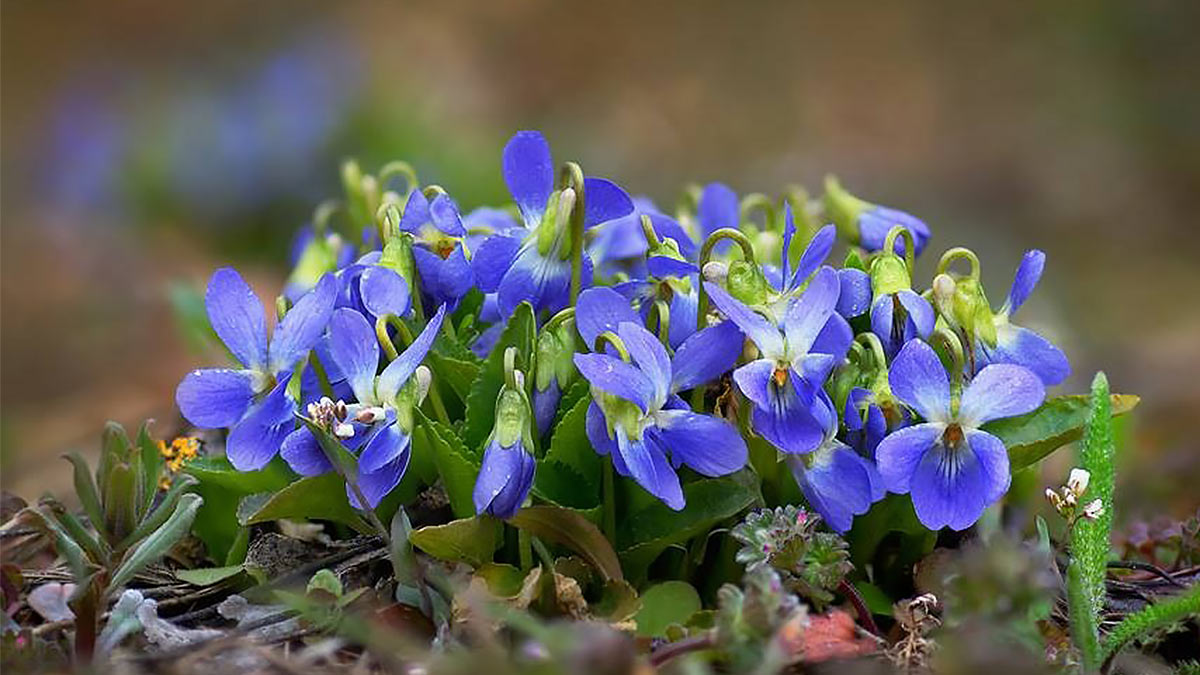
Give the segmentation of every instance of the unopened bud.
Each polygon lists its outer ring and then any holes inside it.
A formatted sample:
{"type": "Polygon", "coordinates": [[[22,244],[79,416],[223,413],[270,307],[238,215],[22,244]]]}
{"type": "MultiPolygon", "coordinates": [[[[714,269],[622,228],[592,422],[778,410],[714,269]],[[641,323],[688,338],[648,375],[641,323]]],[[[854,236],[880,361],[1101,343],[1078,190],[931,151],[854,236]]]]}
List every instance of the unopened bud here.
{"type": "Polygon", "coordinates": [[[1081,497],[1087,490],[1090,478],[1090,474],[1087,470],[1080,468],[1075,468],[1071,470],[1067,483],[1067,489],[1077,497],[1081,497]]]}
{"type": "Polygon", "coordinates": [[[1095,520],[1105,513],[1101,499],[1097,498],[1092,501],[1085,506],[1083,512],[1084,517],[1090,520],[1095,520]]]}
{"type": "Polygon", "coordinates": [[[372,424],[385,418],[386,412],[383,407],[376,406],[361,409],[355,416],[355,421],[365,424],[372,424]]]}
{"type": "Polygon", "coordinates": [[[704,265],[703,272],[705,280],[715,283],[723,283],[727,277],[729,269],[726,263],[719,261],[710,261],[704,265]]]}
{"type": "Polygon", "coordinates": [[[418,405],[422,403],[429,391],[432,380],[432,376],[431,372],[427,366],[421,365],[415,370],[417,401],[418,405]]]}
{"type": "Polygon", "coordinates": [[[1046,488],[1045,493],[1046,498],[1057,511],[1061,512],[1064,505],[1062,497],[1051,488],[1046,488]]]}

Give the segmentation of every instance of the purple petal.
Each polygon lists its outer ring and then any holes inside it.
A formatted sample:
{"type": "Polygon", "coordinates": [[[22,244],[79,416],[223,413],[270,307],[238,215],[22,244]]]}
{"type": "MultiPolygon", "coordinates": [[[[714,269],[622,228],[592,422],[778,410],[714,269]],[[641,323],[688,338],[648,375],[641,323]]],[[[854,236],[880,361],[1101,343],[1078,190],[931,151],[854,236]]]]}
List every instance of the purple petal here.
{"type": "MultiPolygon", "coordinates": [[[[521,302],[529,301],[536,311],[547,310],[554,312],[565,306],[568,298],[571,276],[571,261],[543,257],[538,253],[535,241],[524,246],[505,275],[498,288],[500,309],[504,314],[511,314],[521,302]]],[[[590,280],[590,273],[584,273],[583,279],[590,280]]],[[[588,257],[584,256],[585,267],[590,261],[588,257]]]]}
{"type": "Polygon", "coordinates": [[[766,358],[781,358],[784,353],[784,341],[779,329],[764,317],[731,296],[720,285],[705,281],[705,288],[713,304],[735,324],[739,327],[746,336],[756,344],[766,358]]]}
{"type": "Polygon", "coordinates": [[[668,395],[672,377],[670,357],[663,346],[654,335],[637,323],[623,322],[618,327],[618,335],[624,343],[633,361],[653,385],[654,391],[653,407],[659,407],[664,403],[668,395]]]}
{"type": "Polygon", "coordinates": [[[962,396],[959,412],[959,417],[965,426],[975,427],[992,420],[1020,415],[1034,410],[1041,405],[1045,397],[1045,389],[1040,379],[1030,369],[1010,364],[992,364],[981,369],[966,387],[962,396]]]}
{"type": "Polygon", "coordinates": [[[930,303],[921,296],[909,289],[903,289],[897,292],[897,298],[906,311],[907,319],[911,323],[906,326],[906,339],[917,337],[926,338],[933,332],[936,316],[930,303]],[[909,334],[909,330],[915,330],[915,335],[909,334]]]}
{"type": "Polygon", "coordinates": [[[684,464],[703,475],[713,477],[726,475],[741,469],[747,463],[748,451],[745,442],[736,428],[727,422],[712,416],[679,410],[664,410],[655,415],[658,422],[656,434],[662,446],[669,450],[674,465],[684,464]]]}
{"type": "Polygon", "coordinates": [[[619,325],[625,322],[635,322],[639,320],[628,299],[610,288],[604,287],[594,287],[581,292],[577,300],[575,319],[578,331],[590,349],[594,349],[599,335],[607,331],[616,332],[619,325]]]}
{"type": "Polygon", "coordinates": [[[375,331],[361,314],[351,309],[344,308],[336,310],[330,322],[330,332],[331,338],[329,345],[331,356],[353,391],[357,400],[364,403],[373,403],[377,400],[375,394],[375,378],[379,363],[379,347],[375,331]]]}
{"type": "Polygon", "coordinates": [[[647,258],[647,269],[652,276],[659,279],[674,277],[685,278],[698,273],[698,269],[694,263],[665,256],[654,255],[647,258]]]}
{"type": "Polygon", "coordinates": [[[1042,381],[1045,386],[1053,386],[1061,383],[1070,375],[1071,369],[1068,359],[1059,348],[1040,335],[1029,329],[1009,324],[997,325],[997,345],[992,349],[980,343],[976,349],[977,360],[981,365],[1007,363],[1026,367],[1033,371],[1042,381]]]}
{"type": "MultiPolygon", "coordinates": [[[[698,305],[698,294],[694,289],[689,292],[674,291],[669,304],[670,318],[669,341],[672,347],[677,349],[683,342],[696,332],[698,305]]],[[[725,322],[730,324],[730,328],[737,329],[731,322],[725,322]]],[[[739,334],[739,344],[742,339],[740,335],[740,330],[736,330],[739,334]]],[[[693,277],[693,284],[698,282],[693,277]]]]}
{"type": "Polygon", "coordinates": [[[473,493],[473,499],[477,514],[488,514],[504,519],[512,517],[520,508],[531,488],[535,469],[535,459],[525,450],[519,441],[506,449],[494,440],[486,448],[473,493]]]}
{"type": "Polygon", "coordinates": [[[1021,307],[1037,285],[1043,272],[1046,256],[1042,251],[1034,249],[1026,252],[1018,268],[1007,299],[1007,309],[1010,314],[1015,312],[1021,307]]]}
{"type": "Polygon", "coordinates": [[[234,425],[244,417],[255,397],[254,382],[258,376],[254,371],[225,369],[204,369],[191,371],[179,384],[176,391],[176,402],[183,416],[195,426],[206,428],[226,428],[234,425]]]}
{"type": "Polygon", "coordinates": [[[836,311],[845,318],[852,318],[863,315],[871,306],[872,292],[870,277],[866,272],[851,267],[838,270],[839,280],[841,288],[836,311]]]}
{"type": "MultiPolygon", "coordinates": [[[[896,225],[902,225],[913,234],[916,255],[920,255],[931,234],[927,225],[921,220],[905,212],[881,206],[877,206],[860,214],[859,224],[860,232],[860,246],[871,252],[881,250],[886,242],[886,234],[896,225]]],[[[896,237],[894,252],[900,255],[904,255],[904,237],[896,237]]]]}
{"type": "Polygon", "coordinates": [[[535,131],[520,131],[509,140],[503,151],[502,170],[505,181],[528,226],[533,226],[540,222],[553,188],[554,170],[550,148],[542,133],[535,131]]]}
{"type": "Polygon", "coordinates": [[[840,285],[836,272],[831,267],[823,267],[816,275],[801,296],[790,303],[786,312],[783,322],[789,352],[794,356],[809,352],[817,336],[825,326],[834,312],[840,290],[840,285]]]}
{"type": "Polygon", "coordinates": [[[990,489],[986,490],[988,504],[993,503],[1005,494],[1010,486],[1011,482],[1010,462],[1006,448],[1000,440],[989,433],[977,430],[967,430],[965,436],[970,449],[974,454],[984,475],[985,483],[990,489]]]}
{"type": "Polygon", "coordinates": [[[455,237],[463,237],[467,234],[462,222],[458,209],[453,200],[447,194],[438,194],[433,200],[429,207],[430,220],[437,229],[443,233],[455,237]]]}
{"type": "Polygon", "coordinates": [[[796,372],[814,388],[823,386],[833,368],[838,364],[839,360],[829,354],[814,353],[805,355],[792,364],[792,370],[796,372]]]}
{"type": "Polygon", "coordinates": [[[362,273],[359,284],[363,305],[372,315],[379,316],[390,314],[401,317],[407,315],[411,306],[410,288],[407,281],[392,269],[372,265],[362,273]]]}
{"type": "Polygon", "coordinates": [[[472,260],[472,269],[479,288],[483,293],[495,293],[499,287],[504,276],[514,261],[521,246],[521,239],[515,236],[501,235],[494,235],[487,238],[479,248],[475,250],[472,260]]]}
{"type": "MultiPolygon", "coordinates": [[[[411,445],[397,457],[377,471],[373,472],[363,472],[360,467],[358,478],[359,487],[370,508],[375,508],[400,482],[407,469],[411,456],[411,445]]],[[[362,509],[365,507],[359,501],[351,488],[347,486],[346,491],[351,504],[357,508],[362,509]]]]}
{"type": "Polygon", "coordinates": [[[811,401],[806,403],[796,388],[805,386],[796,376],[789,376],[790,381],[781,386],[768,385],[769,405],[764,407],[755,405],[751,418],[753,430],[785,453],[801,454],[813,451],[823,442],[826,434],[822,424],[815,418],[810,409],[811,401]]]}
{"type": "Polygon", "coordinates": [[[903,402],[911,407],[922,417],[930,421],[945,422],[949,420],[950,402],[949,382],[947,374],[939,358],[930,346],[921,340],[914,339],[908,342],[895,357],[889,375],[889,381],[893,394],[903,402]]]}
{"type": "Polygon", "coordinates": [[[296,405],[285,392],[290,376],[284,375],[276,386],[244,419],[231,429],[226,442],[226,455],[233,467],[241,472],[262,469],[278,453],[284,439],[295,428],[294,417],[296,405]]]}
{"type": "Polygon", "coordinates": [[[471,265],[467,260],[462,245],[457,245],[449,255],[443,259],[435,253],[423,248],[414,248],[413,252],[424,289],[436,302],[454,305],[467,294],[474,284],[474,277],[471,265]]]}
{"type": "Polygon", "coordinates": [[[602,456],[609,455],[617,451],[616,439],[609,435],[607,424],[604,414],[594,400],[589,406],[587,411],[585,428],[589,441],[596,452],[602,456]]]}
{"type": "Polygon", "coordinates": [[[647,436],[640,440],[629,439],[623,430],[617,429],[618,452],[631,478],[641,486],[673,510],[682,510],[685,505],[685,500],[677,474],[668,461],[663,450],[647,436]]]}
{"type": "Polygon", "coordinates": [[[291,370],[313,347],[323,334],[332,314],[339,285],[333,275],[326,275],[317,283],[316,287],[297,302],[277,327],[270,343],[269,353],[272,372],[277,373],[291,370]]]}
{"type": "Polygon", "coordinates": [[[794,478],[812,507],[819,512],[833,530],[843,534],[851,528],[854,516],[866,513],[874,500],[868,463],[846,446],[839,445],[824,447],[815,452],[810,466],[805,466],[807,458],[794,457],[787,459],[794,478]]]}
{"type": "Polygon", "coordinates": [[[714,182],[704,186],[699,200],[697,217],[702,237],[706,238],[715,230],[726,227],[737,228],[739,224],[740,207],[737,194],[728,186],[718,182],[714,182]]]}
{"type": "Polygon", "coordinates": [[[794,275],[790,281],[789,288],[796,288],[810,276],[829,256],[836,238],[836,228],[832,225],[826,225],[817,232],[806,247],[797,265],[794,275]]]}
{"type": "Polygon", "coordinates": [[[405,350],[393,361],[385,369],[379,376],[376,387],[378,399],[388,403],[393,400],[401,388],[421,363],[431,348],[445,318],[446,308],[443,304],[421,332],[405,350]]]}
{"type": "Polygon", "coordinates": [[[419,190],[414,190],[408,197],[399,225],[400,230],[414,234],[418,234],[423,226],[431,220],[428,198],[419,190]]]}
{"type": "Polygon", "coordinates": [[[627,215],[633,212],[635,206],[628,194],[614,183],[606,179],[591,177],[587,177],[584,182],[585,202],[585,227],[589,228],[627,215]]]}
{"type": "Polygon", "coordinates": [[[552,377],[546,390],[535,389],[532,398],[532,405],[539,436],[544,438],[555,418],[561,398],[561,391],[556,378],[552,377]]]}
{"type": "Polygon", "coordinates": [[[975,523],[986,508],[1007,490],[1009,480],[1007,455],[999,441],[981,431],[969,443],[952,449],[938,443],[925,454],[913,473],[910,488],[911,497],[919,520],[927,527],[935,530],[947,526],[955,530],[963,530],[975,523]]]}
{"type": "Polygon", "coordinates": [[[770,408],[773,404],[773,399],[771,394],[772,378],[777,367],[777,362],[771,359],[764,358],[755,360],[740,367],[733,371],[733,379],[742,393],[755,405],[761,408],[770,408]]]}
{"type": "Polygon", "coordinates": [[[263,305],[251,288],[233,268],[226,267],[215,271],[209,282],[205,298],[207,313],[214,331],[238,361],[245,367],[261,371],[267,363],[267,336],[263,305]]]}
{"type": "Polygon", "coordinates": [[[681,254],[689,260],[695,260],[698,251],[696,244],[691,237],[678,221],[661,214],[649,214],[653,228],[660,238],[669,238],[675,241],[681,254]]]}
{"type": "Polygon", "coordinates": [[[909,492],[912,477],[922,459],[934,445],[938,444],[945,429],[943,424],[925,423],[898,430],[884,438],[879,444],[876,450],[876,464],[885,486],[889,491],[901,494],[909,492]]]}
{"type": "Polygon", "coordinates": [[[812,353],[827,354],[834,357],[835,365],[844,359],[853,340],[853,329],[849,324],[840,314],[834,313],[830,318],[817,336],[809,350],[812,353]]]}
{"type": "Polygon", "coordinates": [[[384,425],[372,435],[359,456],[359,472],[372,473],[379,471],[386,465],[408,450],[411,439],[395,422],[384,425]]]}
{"type": "Polygon", "coordinates": [[[693,334],[679,345],[672,363],[671,392],[684,391],[699,386],[717,378],[732,369],[741,355],[744,338],[739,329],[731,322],[722,322],[693,334]]]}
{"type": "Polygon", "coordinates": [[[573,360],[580,373],[594,386],[605,392],[634,403],[644,411],[648,411],[654,398],[654,385],[641,370],[614,357],[603,354],[575,354],[573,360]]]}
{"type": "Polygon", "coordinates": [[[333,467],[321,448],[317,439],[308,428],[303,426],[294,430],[284,438],[280,452],[283,458],[296,473],[302,476],[317,476],[331,471],[333,467]]]}

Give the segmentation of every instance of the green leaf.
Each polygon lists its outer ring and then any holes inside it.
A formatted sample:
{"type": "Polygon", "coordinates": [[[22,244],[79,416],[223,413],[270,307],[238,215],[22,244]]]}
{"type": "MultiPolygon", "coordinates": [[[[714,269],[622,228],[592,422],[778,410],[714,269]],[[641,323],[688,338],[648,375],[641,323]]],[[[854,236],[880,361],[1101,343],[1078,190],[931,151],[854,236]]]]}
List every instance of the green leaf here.
{"type": "Polygon", "coordinates": [[[175,571],[175,576],[186,583],[197,586],[211,586],[236,576],[244,571],[244,566],[239,564],[229,566],[193,569],[187,570],[183,569],[175,571]]]}
{"type": "MultiPolygon", "coordinates": [[[[983,425],[982,429],[998,437],[1005,445],[1008,450],[1010,461],[1010,471],[1014,473],[1039,461],[1061,447],[1082,437],[1089,413],[1089,397],[1084,395],[1067,395],[1049,399],[1038,409],[1025,415],[999,420],[983,425]]],[[[1117,394],[1111,396],[1111,404],[1114,417],[1131,412],[1141,399],[1134,395],[1117,394]]]]}
{"type": "Polygon", "coordinates": [[[201,497],[193,494],[185,494],[181,498],[173,513],[161,527],[153,532],[128,554],[114,573],[110,585],[115,588],[123,586],[139,571],[147,565],[163,556],[188,533],[196,513],[203,501],[201,497]]]}
{"type": "Polygon", "coordinates": [[[225,562],[231,554],[236,553],[234,549],[245,528],[239,525],[237,514],[239,503],[243,497],[250,494],[276,491],[288,485],[295,477],[282,458],[278,457],[260,471],[240,472],[234,469],[225,457],[203,457],[188,462],[182,471],[200,481],[193,490],[205,500],[193,525],[193,531],[204,543],[210,557],[216,562],[225,562]]]}
{"type": "Polygon", "coordinates": [[[197,482],[195,478],[185,475],[181,475],[176,478],[159,504],[134,530],[127,538],[120,543],[119,548],[127,548],[148,535],[163,524],[173,512],[183,493],[192,488],[197,482]]]}
{"type": "Polygon", "coordinates": [[[516,597],[520,592],[527,574],[513,565],[496,563],[485,563],[476,569],[473,576],[482,579],[486,584],[490,592],[498,598],[506,599],[516,597]]]}
{"type": "Polygon", "coordinates": [[[699,480],[682,486],[687,505],[682,511],[674,511],[658,500],[639,510],[624,517],[617,534],[621,563],[627,574],[635,578],[639,578],[645,570],[667,547],[707,532],[717,524],[738,515],[761,501],[757,478],[752,471],[744,470],[722,478],[699,480]]]}
{"type": "Polygon", "coordinates": [[[110,472],[116,464],[126,461],[129,451],[130,441],[123,427],[116,422],[108,421],[102,434],[102,450],[96,476],[96,484],[102,492],[101,497],[102,503],[107,507],[107,495],[103,493],[109,481],[110,472]]]}
{"type": "Polygon", "coordinates": [[[317,571],[310,579],[306,587],[306,593],[310,594],[316,591],[321,591],[327,593],[335,598],[339,598],[343,595],[344,591],[343,585],[340,579],[330,570],[326,568],[317,571]]]}
{"type": "Polygon", "coordinates": [[[425,416],[421,411],[417,410],[417,428],[414,432],[414,443],[422,447],[414,448],[415,452],[426,452],[431,455],[443,482],[454,515],[459,518],[468,518],[475,515],[473,496],[474,485],[479,471],[479,464],[474,456],[467,450],[459,436],[450,428],[425,416]]]}
{"type": "Polygon", "coordinates": [[[426,359],[432,371],[435,382],[439,381],[447,383],[457,396],[465,401],[481,368],[480,364],[436,353],[431,351],[426,359]]]}
{"type": "Polygon", "coordinates": [[[188,462],[182,471],[193,476],[203,485],[216,485],[230,489],[240,495],[275,491],[289,484],[296,477],[281,458],[277,458],[261,470],[244,472],[234,469],[226,457],[203,457],[188,462]]]}
{"type": "Polygon", "coordinates": [[[73,476],[76,493],[90,522],[98,531],[102,539],[106,538],[104,512],[101,505],[96,485],[87,462],[76,451],[62,456],[73,465],[73,476]]]}
{"type": "Polygon", "coordinates": [[[512,525],[535,536],[567,547],[578,553],[596,568],[606,580],[611,579],[622,580],[624,576],[617,556],[610,543],[592,522],[576,511],[551,505],[539,505],[521,509],[508,522],[512,525]]]}
{"type": "Polygon", "coordinates": [[[887,535],[898,532],[907,544],[901,548],[912,564],[931,550],[936,540],[936,533],[925,528],[917,518],[910,499],[907,495],[889,494],[874,504],[868,512],[855,518],[852,528],[845,537],[849,545],[851,558],[857,568],[862,569],[874,559],[877,551],[887,535]]]}
{"type": "Polygon", "coordinates": [[[591,400],[587,398],[578,401],[566,414],[554,429],[549,448],[543,457],[538,461],[533,490],[538,497],[562,506],[588,510],[599,505],[601,497],[599,479],[602,468],[600,456],[595,452],[586,434],[586,416],[591,400]]]}
{"type": "Polygon", "coordinates": [[[439,559],[454,562],[463,562],[476,567],[491,561],[500,539],[500,522],[490,517],[482,516],[457,520],[441,525],[427,526],[413,531],[410,536],[410,540],[414,546],[439,559]]]}
{"type": "Polygon", "coordinates": [[[479,373],[472,385],[466,401],[466,425],[463,435],[463,441],[467,448],[473,452],[479,450],[492,429],[497,398],[504,382],[504,354],[508,346],[516,346],[518,353],[517,366],[528,374],[536,332],[536,322],[532,306],[523,302],[513,313],[496,345],[483,364],[479,373]]]}
{"type": "Polygon", "coordinates": [[[141,482],[143,492],[142,500],[138,510],[140,518],[150,510],[158,490],[158,484],[163,462],[163,458],[158,446],[150,435],[149,430],[150,421],[146,421],[140,428],[137,440],[138,449],[140,453],[140,468],[142,477],[141,482]]]}
{"type": "Polygon", "coordinates": [[[371,528],[347,500],[345,483],[337,473],[330,472],[319,476],[303,478],[287,486],[273,495],[241,524],[246,525],[283,519],[313,519],[326,520],[345,524],[362,533],[372,532],[371,528]]]}
{"type": "Polygon", "coordinates": [[[637,627],[636,634],[640,637],[665,637],[668,627],[674,624],[684,625],[693,614],[701,609],[701,600],[695,588],[683,581],[667,581],[646,589],[641,595],[642,606],[635,616],[637,627]]]}
{"type": "Polygon", "coordinates": [[[121,462],[111,466],[103,493],[105,516],[105,529],[112,538],[111,542],[115,545],[126,538],[136,527],[136,484],[138,477],[128,463],[121,462]]]}
{"type": "Polygon", "coordinates": [[[39,517],[44,526],[54,539],[56,551],[68,564],[76,580],[84,579],[89,573],[92,566],[82,547],[70,536],[54,514],[45,508],[31,508],[30,511],[39,517]]]}

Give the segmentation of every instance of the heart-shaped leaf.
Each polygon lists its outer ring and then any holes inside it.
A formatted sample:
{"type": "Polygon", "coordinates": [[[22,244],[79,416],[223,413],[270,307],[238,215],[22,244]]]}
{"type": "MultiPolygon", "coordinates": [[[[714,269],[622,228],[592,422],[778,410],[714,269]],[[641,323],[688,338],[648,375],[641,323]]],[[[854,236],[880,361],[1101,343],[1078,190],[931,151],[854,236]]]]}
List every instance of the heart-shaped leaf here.
{"type": "Polygon", "coordinates": [[[246,518],[242,524],[246,525],[283,519],[309,519],[326,520],[346,524],[360,532],[366,533],[374,531],[350,504],[346,495],[345,483],[337,473],[330,472],[318,476],[303,478],[291,484],[274,494],[260,507],[246,518]]]}
{"type": "MultiPolygon", "coordinates": [[[[1088,395],[1066,395],[1050,399],[1037,409],[1025,415],[998,420],[984,425],[982,429],[998,437],[1007,446],[1010,462],[1010,471],[1014,473],[1039,461],[1061,447],[1081,438],[1087,421],[1090,407],[1088,395]]],[[[1115,394],[1111,396],[1112,414],[1116,416],[1130,412],[1141,401],[1137,395],[1115,394]]]]}
{"type": "Polygon", "coordinates": [[[672,624],[684,625],[692,615],[702,607],[701,600],[695,588],[683,581],[667,581],[647,588],[641,595],[641,609],[636,613],[637,633],[638,637],[664,637],[672,624]]]}
{"type": "Polygon", "coordinates": [[[430,555],[443,560],[455,562],[463,562],[477,567],[491,561],[500,539],[500,522],[490,517],[483,516],[457,520],[441,525],[427,526],[413,531],[410,535],[409,539],[413,545],[430,555]]]}

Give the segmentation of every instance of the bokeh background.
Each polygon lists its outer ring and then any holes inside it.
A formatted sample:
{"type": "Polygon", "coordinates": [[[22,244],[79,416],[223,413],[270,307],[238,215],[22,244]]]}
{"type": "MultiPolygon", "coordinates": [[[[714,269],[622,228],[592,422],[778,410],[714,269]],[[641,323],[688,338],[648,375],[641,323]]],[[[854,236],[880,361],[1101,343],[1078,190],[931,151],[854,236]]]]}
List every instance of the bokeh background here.
{"type": "MultiPolygon", "coordinates": [[[[103,421],[158,418],[165,433],[175,425],[173,389],[182,374],[201,362],[172,319],[171,299],[202,283],[215,265],[237,264],[267,298],[281,289],[289,237],[321,200],[338,194],[337,162],[355,156],[372,171],[388,159],[409,158],[426,181],[442,183],[467,207],[503,199],[498,152],[513,130],[538,127],[548,135],[557,154],[670,205],[686,182],[722,179],[740,191],[775,192],[792,181],[815,187],[829,171],[862,196],[921,215],[934,228],[933,253],[960,243],[980,252],[991,297],[998,304],[1025,247],[1048,252],[1048,273],[1021,317],[1065,346],[1077,373],[1063,389],[1082,392],[1098,367],[1107,370],[1116,390],[1144,396],[1124,449],[1119,502],[1123,521],[1164,512],[1184,517],[1200,505],[1200,385],[1200,39],[1200,3],[1184,1],[1046,3],[554,2],[208,2],[4,0],[2,8],[2,196],[0,474],[4,487],[28,498],[70,486],[59,452],[94,447],[103,421]]],[[[1065,457],[1046,470],[1062,481],[1065,457]]]]}

